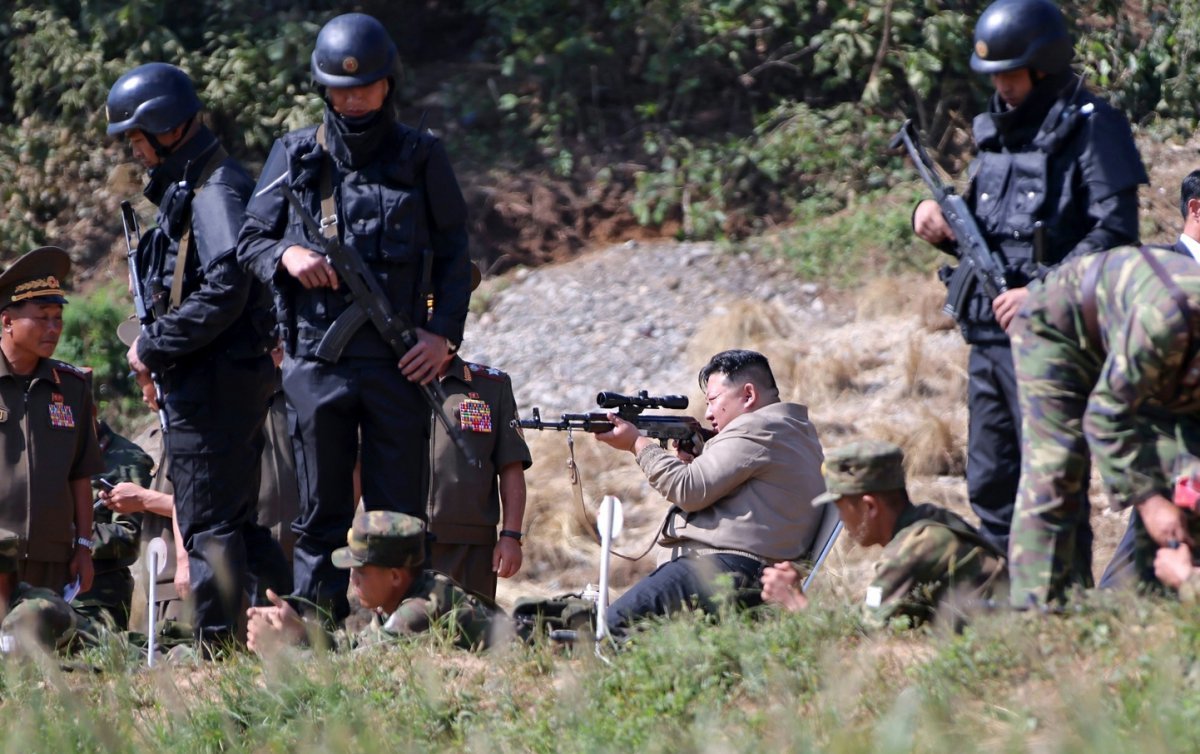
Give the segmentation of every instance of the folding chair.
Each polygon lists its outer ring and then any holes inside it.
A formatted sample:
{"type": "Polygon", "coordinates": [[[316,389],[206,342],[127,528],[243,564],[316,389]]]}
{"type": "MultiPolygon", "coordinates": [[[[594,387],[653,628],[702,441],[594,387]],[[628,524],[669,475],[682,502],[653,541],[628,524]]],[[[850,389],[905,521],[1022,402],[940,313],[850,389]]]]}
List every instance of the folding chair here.
{"type": "Polygon", "coordinates": [[[813,541],[803,559],[813,561],[813,566],[803,583],[802,590],[807,593],[811,584],[834,545],[843,528],[837,506],[833,504],[824,504],[822,508],[821,517],[813,541]]]}

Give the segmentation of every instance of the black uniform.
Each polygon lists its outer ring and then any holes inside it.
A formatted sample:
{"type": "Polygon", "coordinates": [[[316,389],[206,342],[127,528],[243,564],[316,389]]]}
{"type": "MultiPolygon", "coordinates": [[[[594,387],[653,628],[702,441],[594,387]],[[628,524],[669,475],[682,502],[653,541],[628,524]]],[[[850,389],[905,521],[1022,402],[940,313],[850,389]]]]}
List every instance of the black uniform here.
{"type": "MultiPolygon", "coordinates": [[[[990,247],[1005,259],[1011,284],[1024,285],[1065,260],[1138,240],[1137,186],[1148,179],[1124,116],[1087,90],[1077,76],[1069,71],[1041,80],[1018,108],[1009,108],[994,94],[987,112],[977,116],[972,127],[979,154],[971,166],[971,183],[966,198],[990,247]]],[[[981,520],[981,532],[1002,551],[1006,552],[1020,470],[1020,419],[1010,342],[995,320],[990,300],[977,285],[960,325],[967,341],[972,345],[969,361],[969,434],[967,476],[971,505],[981,520]]],[[[1091,529],[1077,539],[1083,580],[1090,580],[1091,529]]]]}
{"type": "MultiPolygon", "coordinates": [[[[281,255],[291,244],[320,249],[276,190],[252,198],[238,244],[239,261],[264,281],[274,281],[287,354],[283,366],[300,497],[294,556],[296,594],[331,609],[337,619],[347,614],[348,571],[332,567],[329,554],[344,543],[353,518],[352,473],[361,443],[363,504],[367,510],[391,510],[424,518],[430,412],[418,389],[399,372],[396,355],[368,321],[351,339],[336,364],[318,360],[315,351],[328,328],[347,306],[344,289],[305,289],[280,266],[281,255]]],[[[340,239],[361,255],[398,311],[406,311],[415,323],[455,344],[461,341],[470,292],[465,203],[444,149],[436,138],[393,121],[387,107],[365,122],[355,124],[327,110],[324,121],[325,147],[319,145],[316,126],[289,133],[275,143],[262,172],[261,187],[283,174],[315,218],[321,216],[320,190],[323,171],[329,171],[340,239]],[[436,313],[426,321],[426,291],[436,298],[436,313]]]]}
{"type": "Polygon", "coordinates": [[[188,552],[197,631],[201,638],[222,639],[231,636],[237,622],[246,573],[246,529],[254,524],[264,421],[273,382],[273,366],[268,354],[272,320],[266,290],[238,267],[235,252],[237,235],[253,182],[238,162],[225,156],[214,135],[205,127],[153,170],[145,195],[159,207],[158,226],[142,237],[141,259],[162,259],[164,289],[171,290],[185,229],[189,231],[180,305],[157,319],[138,340],[138,355],[147,367],[163,376],[169,430],[164,437],[179,526],[188,552]],[[219,582],[233,588],[221,593],[219,582]]]}

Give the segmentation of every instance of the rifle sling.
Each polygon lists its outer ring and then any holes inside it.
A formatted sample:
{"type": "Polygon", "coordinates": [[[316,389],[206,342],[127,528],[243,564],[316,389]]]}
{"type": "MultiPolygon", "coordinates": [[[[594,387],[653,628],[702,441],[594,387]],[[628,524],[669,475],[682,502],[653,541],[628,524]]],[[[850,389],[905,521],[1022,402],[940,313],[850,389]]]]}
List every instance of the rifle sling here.
{"type": "MultiPolygon", "coordinates": [[[[169,302],[169,309],[174,310],[181,306],[183,281],[186,270],[186,263],[191,247],[191,213],[190,205],[187,211],[188,216],[184,226],[173,274],[169,302]]],[[[193,192],[193,197],[200,191],[219,165],[229,156],[226,150],[218,143],[216,149],[206,162],[196,181],[196,186],[193,192]]]]}
{"type": "MultiPolygon", "coordinates": [[[[578,523],[594,542],[602,545],[602,540],[596,525],[588,514],[581,482],[581,478],[575,458],[573,436],[570,430],[567,430],[567,439],[569,457],[567,463],[568,476],[577,505],[575,509],[575,516],[578,523]]],[[[632,562],[640,561],[652,550],[658,539],[659,533],[666,522],[665,518],[663,525],[658,526],[645,549],[637,556],[626,555],[610,548],[610,553],[619,558],[632,562]]]]}
{"type": "Polygon", "coordinates": [[[316,140],[322,149],[322,156],[320,174],[320,193],[321,215],[319,221],[324,237],[328,239],[334,239],[337,234],[337,216],[333,188],[332,174],[333,170],[332,161],[327,146],[325,124],[321,123],[316,130],[316,140]]]}

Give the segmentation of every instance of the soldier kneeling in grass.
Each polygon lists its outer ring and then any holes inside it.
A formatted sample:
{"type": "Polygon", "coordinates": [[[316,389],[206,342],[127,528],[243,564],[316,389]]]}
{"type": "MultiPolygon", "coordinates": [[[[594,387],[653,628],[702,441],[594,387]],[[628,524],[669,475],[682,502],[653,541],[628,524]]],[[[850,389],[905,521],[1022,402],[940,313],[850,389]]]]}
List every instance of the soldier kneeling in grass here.
{"type": "Polygon", "coordinates": [[[495,608],[476,595],[467,592],[445,575],[424,568],[426,535],[422,521],[410,515],[385,511],[361,511],[356,515],[348,535],[348,546],[333,551],[332,560],[335,567],[351,569],[350,587],[363,607],[374,612],[370,625],[352,634],[343,628],[330,635],[315,621],[307,621],[272,590],[266,593],[272,605],[249,608],[247,635],[249,649],[260,653],[282,645],[322,644],[343,650],[431,632],[443,633],[459,647],[471,649],[487,647],[495,608]]]}
{"type": "MultiPolygon", "coordinates": [[[[907,496],[901,449],[892,443],[871,441],[855,443],[828,452],[822,468],[827,491],[811,501],[814,506],[835,503],[846,531],[860,546],[884,545],[884,553],[875,566],[873,580],[867,588],[863,611],[865,624],[872,629],[884,627],[895,619],[913,627],[932,619],[939,608],[950,601],[971,602],[1007,596],[1006,558],[958,515],[933,504],[914,505],[907,496]]],[[[800,574],[791,562],[783,562],[764,570],[762,598],[794,612],[806,608],[808,600],[799,586],[800,574]]]]}

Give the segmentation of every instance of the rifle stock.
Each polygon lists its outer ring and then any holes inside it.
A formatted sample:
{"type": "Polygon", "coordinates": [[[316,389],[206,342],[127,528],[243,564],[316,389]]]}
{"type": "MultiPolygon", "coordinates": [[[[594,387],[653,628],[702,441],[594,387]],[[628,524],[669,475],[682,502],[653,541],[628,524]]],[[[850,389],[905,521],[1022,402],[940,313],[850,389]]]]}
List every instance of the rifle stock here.
{"type": "Polygon", "coordinates": [[[957,320],[961,317],[970,288],[969,284],[973,278],[992,301],[1009,288],[1004,272],[1004,264],[988,246],[965,200],[940,180],[911,120],[906,120],[890,144],[894,150],[903,145],[922,179],[930,189],[955,237],[960,263],[950,278],[947,298],[943,310],[957,320]]]}
{"type": "MultiPolygon", "coordinates": [[[[346,286],[351,307],[335,322],[335,326],[355,308],[365,313],[351,315],[338,331],[334,341],[330,341],[326,352],[340,357],[341,350],[335,341],[340,341],[342,348],[356,330],[369,319],[399,359],[418,342],[416,329],[404,312],[393,308],[378,282],[358,253],[335,238],[325,238],[320,226],[286,182],[277,181],[272,184],[277,186],[302,222],[310,235],[316,241],[337,275],[341,284],[346,286]]],[[[447,396],[439,381],[435,379],[427,384],[415,384],[458,449],[473,466],[480,466],[479,462],[471,451],[461,430],[446,414],[444,408],[447,396]]],[[[328,331],[318,348],[324,348],[329,338],[328,331]]]]}

